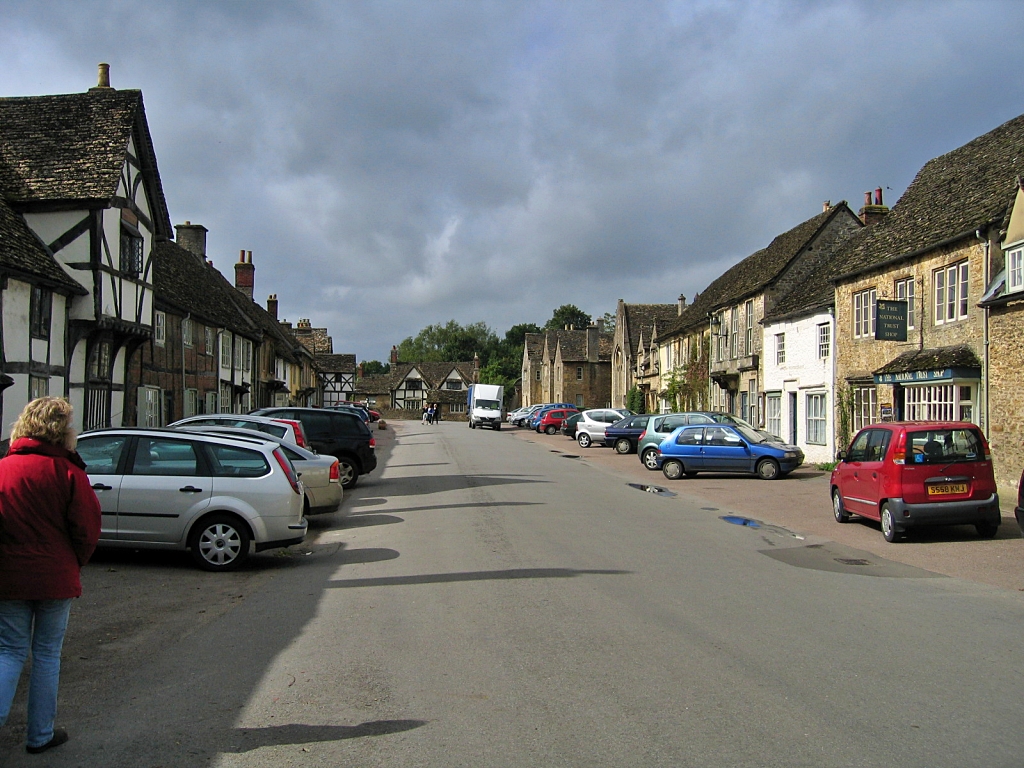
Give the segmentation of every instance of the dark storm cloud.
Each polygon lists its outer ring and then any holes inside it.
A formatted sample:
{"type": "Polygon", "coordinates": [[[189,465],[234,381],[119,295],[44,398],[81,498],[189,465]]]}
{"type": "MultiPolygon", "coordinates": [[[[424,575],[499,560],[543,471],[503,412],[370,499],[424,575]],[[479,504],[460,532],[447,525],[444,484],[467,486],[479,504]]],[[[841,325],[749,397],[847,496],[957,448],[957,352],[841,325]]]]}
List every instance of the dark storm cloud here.
{"type": "Polygon", "coordinates": [[[692,296],[728,266],[821,209],[821,201],[847,199],[858,208],[863,191],[882,185],[891,204],[924,162],[1023,112],[1014,35],[1024,21],[1024,6],[1016,2],[350,2],[183,2],[101,3],[78,2],[7,2],[0,30],[0,92],[8,95],[80,91],[92,84],[97,61],[111,62],[113,86],[142,88],[173,220],[200,222],[210,228],[209,253],[228,276],[239,248],[254,251],[258,297],[277,292],[284,316],[329,326],[338,350],[383,359],[391,345],[432,322],[483,320],[500,332],[516,322],[544,322],[561,303],[573,303],[596,315],[614,310],[614,301],[672,302],[680,292],[692,296]]]}

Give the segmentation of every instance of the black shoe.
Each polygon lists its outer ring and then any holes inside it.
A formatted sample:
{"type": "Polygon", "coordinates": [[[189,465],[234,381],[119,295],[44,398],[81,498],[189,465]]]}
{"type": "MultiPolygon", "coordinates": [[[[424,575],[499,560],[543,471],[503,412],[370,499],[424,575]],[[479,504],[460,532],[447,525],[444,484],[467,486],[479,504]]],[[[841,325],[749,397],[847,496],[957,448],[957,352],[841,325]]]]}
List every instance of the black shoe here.
{"type": "Polygon", "coordinates": [[[52,748],[63,744],[68,741],[69,736],[65,729],[55,728],[53,732],[53,736],[50,741],[40,746],[33,747],[31,746],[26,746],[26,751],[31,754],[37,754],[42,753],[52,748]]]}

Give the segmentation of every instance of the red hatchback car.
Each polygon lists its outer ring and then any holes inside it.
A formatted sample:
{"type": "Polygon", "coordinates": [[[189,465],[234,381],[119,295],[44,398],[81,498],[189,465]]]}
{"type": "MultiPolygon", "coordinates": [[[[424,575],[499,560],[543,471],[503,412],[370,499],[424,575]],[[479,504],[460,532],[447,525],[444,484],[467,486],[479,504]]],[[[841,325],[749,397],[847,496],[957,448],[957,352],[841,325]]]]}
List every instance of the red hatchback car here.
{"type": "Polygon", "coordinates": [[[896,422],[870,425],[857,433],[848,450],[837,453],[838,463],[831,476],[831,494],[836,522],[846,523],[853,514],[879,521],[886,541],[893,542],[915,527],[938,525],[974,525],[980,537],[989,538],[996,536],[1001,517],[989,446],[977,425],[957,422],[896,422]]]}
{"type": "Polygon", "coordinates": [[[557,433],[566,419],[575,414],[580,412],[576,409],[553,409],[544,413],[540,420],[536,429],[537,432],[545,432],[546,434],[553,435],[557,433]]]}

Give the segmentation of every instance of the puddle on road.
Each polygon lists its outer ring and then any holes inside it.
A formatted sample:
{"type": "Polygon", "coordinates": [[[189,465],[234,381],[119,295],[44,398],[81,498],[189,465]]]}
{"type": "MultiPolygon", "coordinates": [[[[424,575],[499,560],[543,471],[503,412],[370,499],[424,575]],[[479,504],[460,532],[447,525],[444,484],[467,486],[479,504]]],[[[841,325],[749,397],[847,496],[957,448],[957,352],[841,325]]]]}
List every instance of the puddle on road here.
{"type": "Polygon", "coordinates": [[[762,526],[757,521],[748,518],[736,516],[731,516],[727,515],[719,518],[729,523],[736,525],[744,526],[752,528],[759,528],[762,526]]]}
{"type": "Polygon", "coordinates": [[[566,454],[561,454],[561,457],[566,458],[574,459],[578,459],[582,458],[578,455],[566,454]]]}
{"type": "Polygon", "coordinates": [[[709,507],[702,507],[701,510],[704,511],[719,511],[719,508],[709,507]]]}
{"type": "Polygon", "coordinates": [[[665,488],[653,485],[633,483],[628,483],[629,487],[648,493],[668,497],[675,497],[677,494],[665,488]]]}

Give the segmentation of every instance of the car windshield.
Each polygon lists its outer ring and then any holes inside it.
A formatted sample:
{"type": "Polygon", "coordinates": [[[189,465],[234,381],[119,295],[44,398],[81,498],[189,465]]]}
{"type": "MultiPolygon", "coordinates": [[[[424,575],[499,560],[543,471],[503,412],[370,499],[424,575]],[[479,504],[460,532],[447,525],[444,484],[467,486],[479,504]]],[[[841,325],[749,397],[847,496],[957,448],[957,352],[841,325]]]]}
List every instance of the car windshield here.
{"type": "Polygon", "coordinates": [[[907,432],[907,462],[915,464],[934,464],[943,463],[981,461],[986,459],[982,441],[976,428],[935,428],[921,431],[907,432]]]}
{"type": "Polygon", "coordinates": [[[765,434],[753,428],[743,425],[737,424],[732,426],[744,439],[753,444],[757,444],[767,442],[765,434]]]}
{"type": "Polygon", "coordinates": [[[496,410],[500,409],[500,403],[496,400],[485,400],[481,399],[476,401],[476,407],[484,409],[496,410]]]}

